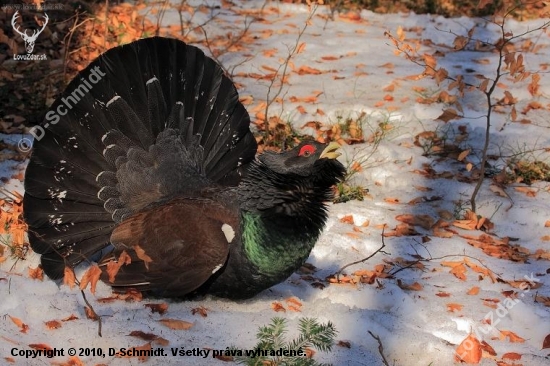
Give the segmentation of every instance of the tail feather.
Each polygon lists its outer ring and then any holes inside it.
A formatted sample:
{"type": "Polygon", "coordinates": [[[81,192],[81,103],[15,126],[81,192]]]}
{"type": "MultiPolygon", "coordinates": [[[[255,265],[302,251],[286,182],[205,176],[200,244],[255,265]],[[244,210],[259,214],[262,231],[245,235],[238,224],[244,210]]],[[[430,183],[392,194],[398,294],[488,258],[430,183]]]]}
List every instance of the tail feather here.
{"type": "Polygon", "coordinates": [[[62,277],[64,265],[75,265],[109,245],[109,236],[116,223],[133,213],[168,196],[191,194],[204,184],[236,184],[240,166],[253,160],[256,150],[256,142],[249,129],[250,120],[245,108],[239,103],[236,89],[217,64],[197,48],[176,40],[155,37],[138,41],[108,51],[93,62],[74,79],[46,115],[45,134],[36,141],[25,179],[24,215],[28,224],[31,247],[42,254],[42,264],[47,275],[53,278],[62,277]]]}

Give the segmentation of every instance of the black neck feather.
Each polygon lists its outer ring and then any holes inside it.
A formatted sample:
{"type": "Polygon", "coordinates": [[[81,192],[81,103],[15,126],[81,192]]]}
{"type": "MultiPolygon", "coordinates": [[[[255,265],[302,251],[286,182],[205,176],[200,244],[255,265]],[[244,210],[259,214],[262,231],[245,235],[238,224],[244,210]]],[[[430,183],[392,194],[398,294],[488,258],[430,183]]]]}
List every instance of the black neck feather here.
{"type": "Polygon", "coordinates": [[[333,191],[332,186],[342,179],[346,169],[336,160],[323,159],[316,162],[313,167],[311,175],[305,176],[289,173],[283,174],[273,171],[265,164],[257,160],[252,162],[245,177],[239,186],[239,199],[241,208],[246,211],[260,214],[263,218],[267,218],[284,228],[288,223],[293,227],[300,226],[306,228],[322,230],[327,217],[327,211],[325,203],[333,198],[333,191]]]}

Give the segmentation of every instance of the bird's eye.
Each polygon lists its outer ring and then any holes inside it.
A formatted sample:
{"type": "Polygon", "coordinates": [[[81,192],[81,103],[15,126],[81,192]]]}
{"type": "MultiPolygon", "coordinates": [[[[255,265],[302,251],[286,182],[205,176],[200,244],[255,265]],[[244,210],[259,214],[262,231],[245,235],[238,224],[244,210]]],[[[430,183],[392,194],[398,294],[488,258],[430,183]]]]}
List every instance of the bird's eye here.
{"type": "Polygon", "coordinates": [[[316,148],[312,145],[307,144],[309,145],[304,145],[300,150],[298,155],[301,156],[308,157],[312,155],[315,152],[316,148]]]}

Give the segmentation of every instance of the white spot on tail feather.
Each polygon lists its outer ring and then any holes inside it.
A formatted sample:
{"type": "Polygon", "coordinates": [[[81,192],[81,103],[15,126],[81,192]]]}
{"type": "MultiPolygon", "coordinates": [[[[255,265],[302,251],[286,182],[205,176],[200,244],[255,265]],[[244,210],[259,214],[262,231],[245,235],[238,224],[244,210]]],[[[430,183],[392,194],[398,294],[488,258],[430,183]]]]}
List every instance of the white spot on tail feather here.
{"type": "Polygon", "coordinates": [[[59,199],[57,200],[62,201],[62,199],[66,198],[67,193],[66,189],[65,191],[60,191],[59,189],[55,188],[49,188],[47,191],[51,199],[59,199]]]}
{"type": "Polygon", "coordinates": [[[235,236],[235,232],[233,228],[229,225],[227,224],[223,224],[221,228],[222,232],[223,232],[228,243],[231,243],[235,236]]]}
{"type": "Polygon", "coordinates": [[[152,78],[148,80],[147,79],[146,85],[148,85],[156,81],[157,81],[159,80],[155,77],[152,78]]]}
{"type": "Polygon", "coordinates": [[[122,98],[121,97],[117,95],[115,96],[107,102],[106,107],[108,107],[118,99],[122,98]]]}
{"type": "Polygon", "coordinates": [[[108,187],[103,187],[98,191],[97,196],[100,200],[101,198],[100,199],[102,192],[108,187]]]}
{"type": "Polygon", "coordinates": [[[107,146],[106,147],[103,151],[103,152],[104,157],[108,149],[110,149],[116,146],[115,144],[111,144],[107,146]]]}

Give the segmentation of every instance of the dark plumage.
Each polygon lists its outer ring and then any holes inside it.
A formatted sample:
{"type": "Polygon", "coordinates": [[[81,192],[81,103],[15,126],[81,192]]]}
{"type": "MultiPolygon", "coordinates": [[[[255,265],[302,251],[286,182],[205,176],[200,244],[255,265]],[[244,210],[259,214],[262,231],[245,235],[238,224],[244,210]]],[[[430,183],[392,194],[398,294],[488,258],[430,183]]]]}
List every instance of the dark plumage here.
{"type": "Polygon", "coordinates": [[[24,216],[28,224],[31,247],[41,256],[43,270],[52,279],[62,278],[65,266],[98,259],[103,270],[124,251],[131,257],[131,263],[122,265],[112,283],[105,272],[102,278],[116,289],[134,288],[161,296],[179,297],[195,293],[207,293],[230,298],[248,298],[286,279],[307,259],[326,221],[327,214],[324,202],[331,198],[331,187],[344,176],[344,168],[336,159],[335,144],[325,145],[312,141],[280,154],[264,153],[254,160],[257,146],[249,127],[249,116],[239,100],[236,89],[217,64],[197,48],[172,39],[149,38],[107,51],[78,75],[46,115],[45,131],[35,143],[25,179],[24,216]]]}

